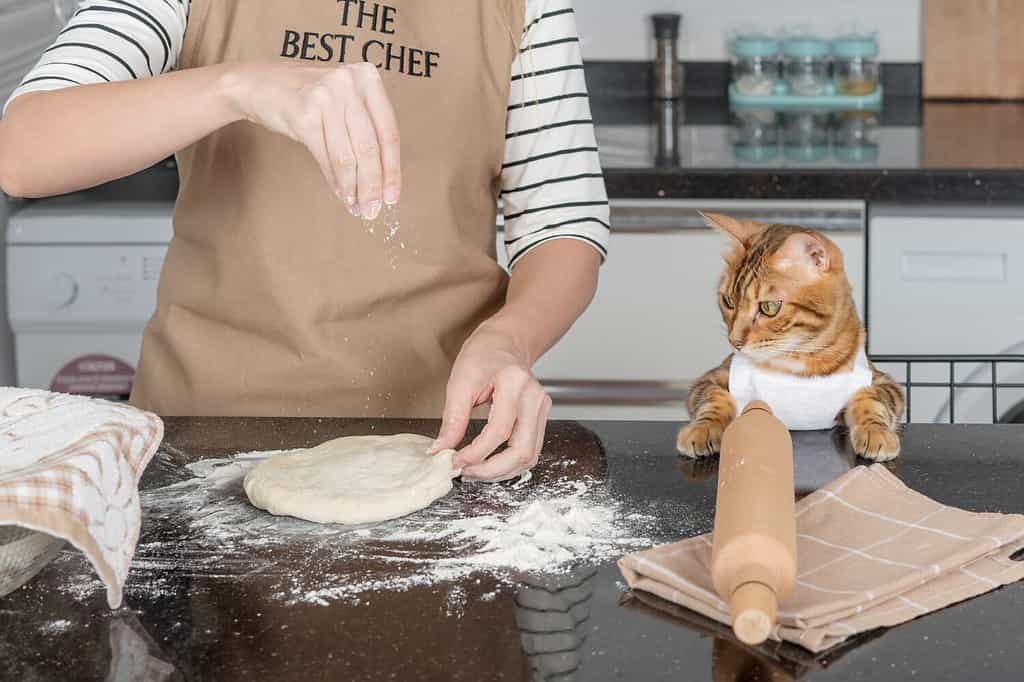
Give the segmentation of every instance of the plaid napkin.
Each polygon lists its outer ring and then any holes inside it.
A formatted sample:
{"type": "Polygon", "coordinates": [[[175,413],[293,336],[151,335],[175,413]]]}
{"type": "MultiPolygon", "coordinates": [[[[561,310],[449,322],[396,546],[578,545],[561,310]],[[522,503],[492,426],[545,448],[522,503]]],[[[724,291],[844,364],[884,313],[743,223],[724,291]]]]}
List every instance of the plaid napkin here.
{"type": "MultiPolygon", "coordinates": [[[[798,574],[794,592],[781,604],[773,639],[788,641],[818,653],[853,635],[878,627],[895,625],[1024,578],[1024,562],[1009,559],[1024,547],[1024,516],[1017,514],[975,513],[944,506],[908,488],[881,464],[858,467],[799,501],[796,506],[798,574]]],[[[714,591],[710,576],[711,534],[707,534],[625,556],[618,565],[631,589],[647,591],[723,623],[730,622],[726,605],[714,591]]]]}
{"type": "Polygon", "coordinates": [[[107,587],[107,598],[111,609],[120,606],[122,590],[138,538],[141,518],[137,482],[163,437],[163,422],[156,416],[127,406],[88,398],[28,389],[0,388],[0,524],[13,524],[64,538],[85,554],[107,587]]]}

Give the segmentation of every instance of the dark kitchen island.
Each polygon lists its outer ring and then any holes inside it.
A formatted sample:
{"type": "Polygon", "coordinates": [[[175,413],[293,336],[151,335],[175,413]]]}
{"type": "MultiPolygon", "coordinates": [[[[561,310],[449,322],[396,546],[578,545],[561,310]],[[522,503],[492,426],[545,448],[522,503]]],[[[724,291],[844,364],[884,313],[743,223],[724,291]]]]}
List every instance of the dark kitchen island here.
{"type": "MultiPolygon", "coordinates": [[[[1018,680],[1024,663],[1020,618],[1024,610],[1024,584],[1014,584],[890,630],[868,632],[816,658],[800,648],[773,643],[753,650],[738,643],[723,627],[663,603],[652,606],[628,595],[612,559],[578,565],[558,573],[501,580],[485,574],[396,589],[384,579],[385,588],[357,595],[294,598],[312,586],[335,584],[339,575],[387,576],[392,567],[377,556],[372,542],[342,562],[308,546],[285,543],[238,553],[228,536],[218,546],[200,545],[193,531],[204,518],[165,495],[157,515],[146,492],[141,540],[120,610],[112,611],[82,555],[69,548],[27,585],[0,600],[0,678],[14,680],[320,680],[791,680],[1018,680]]],[[[640,512],[656,520],[645,531],[657,543],[711,530],[717,461],[691,462],[674,454],[674,423],[610,422],[552,422],[542,463],[525,485],[501,484],[509,495],[529,496],[531,489],[559,479],[589,480],[626,512],[640,512]]],[[[906,429],[903,455],[891,469],[910,486],[944,503],[978,511],[1024,512],[1024,425],[912,425],[906,429]]],[[[191,477],[186,463],[243,452],[307,446],[336,436],[411,431],[432,434],[434,423],[385,420],[168,418],[165,444],[144,475],[143,486],[148,492],[191,477]]],[[[796,436],[797,488],[804,494],[858,464],[837,435],[811,432],[796,436]]],[[[480,484],[458,484],[446,500],[453,510],[478,513],[480,484]]],[[[415,561],[417,547],[404,545],[403,560],[415,561]]],[[[255,510],[248,524],[270,518],[255,510]]],[[[244,494],[239,487],[222,491],[227,496],[244,494]]],[[[239,534],[253,530],[239,523],[239,534]]]]}

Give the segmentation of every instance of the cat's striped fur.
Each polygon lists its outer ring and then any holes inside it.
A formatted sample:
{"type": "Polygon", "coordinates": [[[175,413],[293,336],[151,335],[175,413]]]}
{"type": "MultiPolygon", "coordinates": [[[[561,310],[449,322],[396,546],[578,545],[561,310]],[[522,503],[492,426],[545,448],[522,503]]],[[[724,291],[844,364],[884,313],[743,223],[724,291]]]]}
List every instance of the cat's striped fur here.
{"type": "MultiPolygon", "coordinates": [[[[718,290],[718,302],[732,346],[753,358],[760,368],[802,376],[821,376],[851,369],[866,335],[855,308],[840,249],[825,236],[811,229],[781,225],[766,225],[715,214],[704,214],[709,223],[730,235],[734,240],[718,290]]],[[[877,462],[897,457],[900,447],[898,429],[904,408],[903,390],[890,376],[872,367],[873,384],[858,390],[836,422],[848,429],[854,452],[877,462]]],[[[735,417],[735,402],[728,391],[730,357],[696,381],[691,388],[687,402],[691,420],[679,433],[677,445],[681,454],[703,456],[718,452],[724,427],[735,417]]]]}

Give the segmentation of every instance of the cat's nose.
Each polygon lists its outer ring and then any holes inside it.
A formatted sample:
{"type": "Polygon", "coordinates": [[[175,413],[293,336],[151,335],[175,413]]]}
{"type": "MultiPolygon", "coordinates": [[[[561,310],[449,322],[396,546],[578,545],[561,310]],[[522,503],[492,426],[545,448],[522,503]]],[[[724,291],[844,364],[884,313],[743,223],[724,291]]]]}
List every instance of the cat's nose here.
{"type": "Polygon", "coordinates": [[[737,336],[730,334],[729,337],[729,342],[732,347],[737,351],[741,350],[745,343],[746,339],[743,337],[737,336]]]}

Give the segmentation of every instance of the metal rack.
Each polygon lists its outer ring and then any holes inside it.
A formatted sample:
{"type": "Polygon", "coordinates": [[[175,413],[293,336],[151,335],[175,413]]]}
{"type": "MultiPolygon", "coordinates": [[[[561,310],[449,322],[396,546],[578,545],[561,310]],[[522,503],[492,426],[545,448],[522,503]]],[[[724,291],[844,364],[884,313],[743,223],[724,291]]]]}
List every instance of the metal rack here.
{"type": "Polygon", "coordinates": [[[912,397],[914,388],[944,388],[948,390],[948,405],[949,423],[956,423],[956,389],[990,388],[992,424],[1002,422],[998,395],[999,389],[1024,389],[1024,381],[999,381],[999,367],[1012,363],[1024,369],[1024,354],[968,355],[873,355],[869,357],[877,365],[902,365],[905,370],[905,380],[898,382],[905,387],[906,401],[905,419],[909,423],[912,417],[912,397]],[[948,369],[947,381],[928,380],[916,382],[913,378],[913,365],[945,365],[948,369]],[[975,372],[965,380],[957,380],[957,366],[968,364],[988,367],[989,381],[979,381],[972,378],[975,372]]]}

